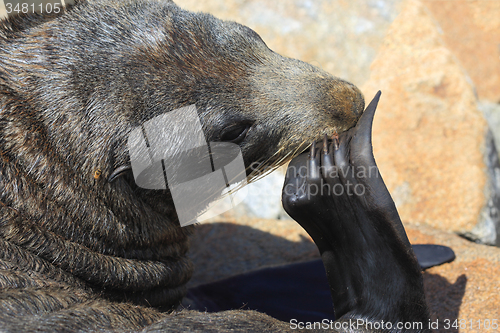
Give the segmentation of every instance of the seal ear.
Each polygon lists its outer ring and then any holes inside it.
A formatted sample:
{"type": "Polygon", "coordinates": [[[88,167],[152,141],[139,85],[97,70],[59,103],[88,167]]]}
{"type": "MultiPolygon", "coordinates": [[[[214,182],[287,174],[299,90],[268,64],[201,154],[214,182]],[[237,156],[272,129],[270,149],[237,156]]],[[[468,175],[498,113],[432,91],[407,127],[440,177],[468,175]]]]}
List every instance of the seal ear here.
{"type": "Polygon", "coordinates": [[[108,182],[111,183],[118,178],[125,175],[126,174],[132,170],[132,167],[128,165],[124,165],[115,169],[108,178],[108,182]]]}

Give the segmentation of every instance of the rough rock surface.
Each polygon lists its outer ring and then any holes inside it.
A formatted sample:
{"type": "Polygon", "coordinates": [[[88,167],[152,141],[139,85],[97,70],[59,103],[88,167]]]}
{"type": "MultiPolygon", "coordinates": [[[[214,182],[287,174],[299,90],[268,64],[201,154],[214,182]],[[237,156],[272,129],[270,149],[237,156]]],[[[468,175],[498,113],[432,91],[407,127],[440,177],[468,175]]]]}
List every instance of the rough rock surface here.
{"type": "Polygon", "coordinates": [[[462,232],[471,230],[477,224],[480,211],[486,204],[485,187],[488,180],[483,155],[488,127],[477,105],[472,86],[457,59],[446,46],[438,27],[426,7],[420,1],[408,1],[401,13],[392,24],[376,59],[372,64],[370,79],[362,89],[368,99],[379,89],[383,93],[374,122],[373,143],[375,156],[382,175],[398,207],[402,220],[406,223],[424,222],[441,229],[462,232]]]}
{"type": "Polygon", "coordinates": [[[426,296],[431,312],[432,322],[439,320],[440,329],[435,332],[496,332],[497,330],[485,329],[484,324],[487,319],[497,319],[500,328],[500,248],[472,243],[448,232],[437,230],[427,225],[410,224],[405,227],[411,243],[416,244],[439,244],[451,247],[456,255],[456,259],[451,263],[429,269],[424,272],[424,281],[426,296]],[[446,318],[452,323],[458,318],[458,324],[466,322],[468,326],[457,329],[452,327],[446,329],[446,318]]]}
{"type": "Polygon", "coordinates": [[[500,103],[500,1],[494,0],[460,0],[446,1],[424,0],[423,2],[437,22],[442,31],[443,38],[447,46],[456,56],[464,67],[476,86],[478,98],[500,103]]]}
{"type": "MultiPolygon", "coordinates": [[[[449,232],[442,231],[424,224],[408,224],[405,229],[412,244],[439,244],[451,247],[455,252],[457,258],[453,262],[429,269],[424,272],[424,280],[426,296],[431,312],[432,322],[438,321],[440,329],[435,332],[485,332],[484,328],[479,329],[479,321],[484,325],[485,319],[500,319],[500,248],[472,243],[449,232]],[[455,329],[452,325],[457,318],[460,326],[460,320],[467,321],[467,329],[455,329]]],[[[223,223],[205,223],[198,226],[199,230],[193,237],[191,256],[195,264],[195,274],[190,284],[192,286],[217,280],[263,267],[313,259],[320,257],[316,247],[302,228],[292,220],[239,219],[238,222],[228,220],[223,223]]]]}

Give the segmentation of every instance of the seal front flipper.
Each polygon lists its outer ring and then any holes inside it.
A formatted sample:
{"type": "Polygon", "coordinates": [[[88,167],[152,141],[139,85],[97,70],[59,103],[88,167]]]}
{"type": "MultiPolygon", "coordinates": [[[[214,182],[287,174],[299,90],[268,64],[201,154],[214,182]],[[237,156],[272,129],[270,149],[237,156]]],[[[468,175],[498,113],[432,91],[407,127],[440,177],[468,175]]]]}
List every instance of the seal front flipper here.
{"type": "Polygon", "coordinates": [[[354,317],[365,321],[388,322],[395,325],[399,322],[419,323],[424,331],[426,327],[429,316],[424,294],[421,270],[409,242],[394,204],[377,169],[371,146],[371,126],[380,92],[365,111],[355,127],[343,133],[330,144],[324,143],[321,150],[312,145],[310,155],[302,154],[290,163],[283,191],[283,207],[311,236],[318,247],[326,270],[336,316],[341,322],[354,317]]]}

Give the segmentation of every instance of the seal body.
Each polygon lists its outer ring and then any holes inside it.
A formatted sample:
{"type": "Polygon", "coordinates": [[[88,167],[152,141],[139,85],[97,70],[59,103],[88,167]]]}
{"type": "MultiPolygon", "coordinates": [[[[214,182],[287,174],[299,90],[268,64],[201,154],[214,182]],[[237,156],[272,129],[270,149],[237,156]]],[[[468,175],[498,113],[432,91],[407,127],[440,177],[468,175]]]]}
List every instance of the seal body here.
{"type": "MultiPolygon", "coordinates": [[[[254,31],[237,23],[219,20],[207,14],[186,12],[169,1],[139,0],[133,1],[87,0],[56,15],[24,15],[12,17],[0,23],[0,283],[3,289],[0,304],[11,312],[0,314],[1,327],[14,330],[31,329],[53,330],[70,319],[67,329],[139,329],[167,316],[159,311],[175,308],[182,298],[193,268],[186,256],[191,227],[180,228],[169,190],[147,190],[136,186],[130,174],[107,181],[114,171],[130,164],[126,143],[130,132],[150,119],[180,107],[195,104],[207,142],[225,141],[239,144],[250,180],[267,170],[278,167],[294,157],[321,135],[345,131],[356,123],[364,108],[363,96],[355,86],[308,64],[281,56],[271,51],[254,31]],[[36,318],[41,312],[48,318],[41,323],[36,318]]],[[[280,326],[279,322],[260,314],[245,312],[235,321],[232,314],[207,316],[186,312],[170,320],[172,327],[220,317],[220,329],[244,322],[265,322],[280,326]]]]}

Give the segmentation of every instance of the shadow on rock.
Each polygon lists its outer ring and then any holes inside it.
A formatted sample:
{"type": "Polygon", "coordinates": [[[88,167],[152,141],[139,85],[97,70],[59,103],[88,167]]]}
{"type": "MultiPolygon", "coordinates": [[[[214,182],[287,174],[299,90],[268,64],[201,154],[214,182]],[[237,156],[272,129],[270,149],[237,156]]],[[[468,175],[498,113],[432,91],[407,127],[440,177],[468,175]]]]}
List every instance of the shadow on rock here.
{"type": "Polygon", "coordinates": [[[194,233],[191,237],[191,245],[189,254],[195,266],[195,271],[193,277],[189,283],[188,287],[192,287],[265,267],[310,260],[319,258],[319,253],[315,244],[308,238],[293,231],[289,232],[296,234],[296,241],[286,240],[287,234],[282,237],[248,226],[229,223],[212,223],[198,225],[194,233]]]}
{"type": "MultiPolygon", "coordinates": [[[[214,223],[198,225],[195,232],[191,237],[191,245],[190,256],[195,266],[194,276],[187,287],[191,288],[184,306],[203,311],[219,311],[232,308],[252,309],[263,311],[276,318],[286,321],[295,318],[305,321],[327,319],[333,319],[332,304],[325,273],[315,244],[308,238],[293,230],[276,226],[274,234],[257,229],[259,221],[252,226],[229,223],[214,223]],[[281,267],[274,266],[296,263],[281,267]],[[314,299],[314,304],[307,303],[314,299]]],[[[466,275],[462,275],[452,284],[440,275],[423,272],[424,286],[432,323],[438,322],[439,328],[435,332],[460,332],[453,325],[457,319],[467,283],[466,275]]],[[[280,223],[274,220],[264,221],[260,223],[280,223]]]]}
{"type": "Polygon", "coordinates": [[[467,282],[467,277],[464,275],[459,276],[453,284],[448,282],[448,280],[440,275],[427,273],[424,272],[424,287],[427,301],[431,314],[431,320],[434,324],[437,321],[439,325],[439,329],[435,329],[435,332],[458,332],[464,329],[460,330],[460,323],[458,319],[460,307],[465,293],[467,282]]]}

